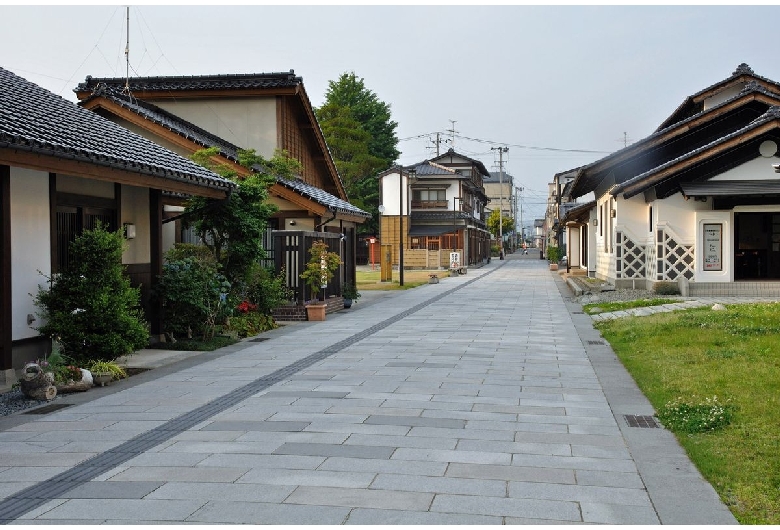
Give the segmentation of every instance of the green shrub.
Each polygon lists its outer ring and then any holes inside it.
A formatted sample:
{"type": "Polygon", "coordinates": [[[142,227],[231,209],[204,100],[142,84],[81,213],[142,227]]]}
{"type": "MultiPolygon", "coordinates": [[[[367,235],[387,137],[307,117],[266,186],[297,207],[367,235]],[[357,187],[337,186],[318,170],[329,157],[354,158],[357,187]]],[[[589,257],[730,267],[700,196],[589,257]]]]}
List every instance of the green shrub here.
{"type": "Polygon", "coordinates": [[[86,231],[72,242],[70,248],[71,259],[68,268],[47,278],[51,284],[49,289],[39,288],[34,302],[40,309],[40,320],[47,323],[36,329],[42,334],[56,339],[61,346],[63,355],[77,365],[85,365],[94,360],[112,360],[146,346],[149,338],[148,328],[140,308],[140,289],[131,287],[121,262],[124,242],[121,232],[109,232],[99,226],[94,230],[86,231]]]}
{"type": "Polygon", "coordinates": [[[678,284],[675,282],[658,282],[654,284],[653,289],[656,294],[663,295],[680,295],[680,290],[678,284]]]}
{"type": "Polygon", "coordinates": [[[88,370],[93,374],[100,373],[110,373],[112,376],[112,380],[119,380],[127,377],[127,372],[120,366],[114,362],[97,361],[92,363],[88,366],[88,370]]]}
{"type": "Polygon", "coordinates": [[[265,315],[270,315],[273,309],[283,305],[294,297],[293,291],[287,287],[284,269],[277,274],[269,270],[256,263],[247,273],[243,287],[242,292],[238,294],[238,299],[249,301],[256,306],[255,311],[265,315]]]}
{"type": "Polygon", "coordinates": [[[167,254],[163,270],[154,294],[162,304],[164,312],[164,331],[175,340],[174,335],[185,336],[190,338],[196,333],[205,339],[214,336],[216,323],[223,321],[229,315],[232,304],[228,299],[230,284],[224,276],[218,272],[214,259],[189,256],[181,253],[181,249],[175,249],[173,253],[167,254]]]}
{"type": "Polygon", "coordinates": [[[547,258],[550,263],[558,263],[562,257],[559,247],[555,246],[547,246],[547,258]]]}
{"type": "Polygon", "coordinates": [[[271,316],[257,312],[250,312],[230,317],[226,330],[230,332],[235,332],[239,338],[244,338],[257,335],[261,333],[278,327],[271,316]]]}
{"type": "Polygon", "coordinates": [[[499,255],[500,247],[497,245],[491,245],[490,251],[491,253],[491,257],[499,257],[499,255]]]}

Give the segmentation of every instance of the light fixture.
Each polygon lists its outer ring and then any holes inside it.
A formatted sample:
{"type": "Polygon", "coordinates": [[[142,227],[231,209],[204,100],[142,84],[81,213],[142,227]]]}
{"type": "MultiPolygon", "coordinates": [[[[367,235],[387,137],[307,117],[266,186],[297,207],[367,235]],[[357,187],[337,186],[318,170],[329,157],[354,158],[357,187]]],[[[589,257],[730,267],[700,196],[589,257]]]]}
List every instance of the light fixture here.
{"type": "Polygon", "coordinates": [[[123,226],[124,235],[125,239],[136,239],[136,225],[131,223],[124,223],[123,226]]]}
{"type": "Polygon", "coordinates": [[[613,218],[617,217],[616,216],[616,209],[611,209],[610,212],[610,216],[613,218]]]}
{"type": "Polygon", "coordinates": [[[593,226],[598,226],[598,219],[596,218],[595,217],[592,221],[593,226]]]}
{"type": "Polygon", "coordinates": [[[289,223],[290,226],[294,226],[296,225],[296,221],[294,220],[290,220],[289,223]]]}

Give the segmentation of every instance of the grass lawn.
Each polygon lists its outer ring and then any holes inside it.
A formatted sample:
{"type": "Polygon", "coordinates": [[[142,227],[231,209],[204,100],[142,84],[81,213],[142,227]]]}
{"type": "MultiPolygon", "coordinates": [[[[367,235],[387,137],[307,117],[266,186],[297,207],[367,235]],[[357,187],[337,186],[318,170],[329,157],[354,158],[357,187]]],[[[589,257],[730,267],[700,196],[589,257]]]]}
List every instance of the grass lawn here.
{"type": "Polygon", "coordinates": [[[357,271],[356,276],[357,290],[394,290],[407,289],[428,283],[430,274],[436,274],[441,279],[449,276],[449,271],[443,270],[404,270],[404,287],[399,286],[399,273],[396,269],[392,273],[392,282],[380,282],[380,271],[378,267],[376,271],[357,271]]]}
{"type": "Polygon", "coordinates": [[[619,311],[634,308],[656,306],[679,302],[682,300],[676,299],[669,299],[658,298],[654,299],[646,299],[617,302],[609,302],[589,304],[584,305],[583,309],[586,314],[589,314],[619,311]],[[593,310],[597,308],[597,312],[593,310]]]}
{"type": "Polygon", "coordinates": [[[705,308],[601,322],[596,325],[657,411],[662,414],[667,403],[676,400],[695,405],[702,404],[716,396],[733,414],[730,425],[712,431],[692,434],[670,427],[695,464],[742,524],[780,524],[780,304],[731,304],[724,312],[705,308]]]}

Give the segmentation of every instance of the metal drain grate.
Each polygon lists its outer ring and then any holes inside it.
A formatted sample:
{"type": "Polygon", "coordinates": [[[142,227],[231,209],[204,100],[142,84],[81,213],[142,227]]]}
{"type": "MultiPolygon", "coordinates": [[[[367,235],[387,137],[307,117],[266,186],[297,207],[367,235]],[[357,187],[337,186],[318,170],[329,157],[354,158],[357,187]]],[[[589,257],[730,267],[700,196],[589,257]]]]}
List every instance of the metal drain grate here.
{"type": "Polygon", "coordinates": [[[573,311],[572,314],[581,315],[585,313],[581,311],[573,311]]]}
{"type": "Polygon", "coordinates": [[[263,342],[271,339],[268,337],[258,337],[260,338],[255,338],[248,341],[249,342],[263,342]]]}
{"type": "Polygon", "coordinates": [[[653,416],[647,416],[625,415],[624,417],[629,427],[646,428],[661,428],[657,422],[653,416]]]}
{"type": "Polygon", "coordinates": [[[605,345],[605,342],[601,340],[588,340],[587,343],[589,345],[605,345]]]}
{"type": "Polygon", "coordinates": [[[23,413],[24,414],[30,414],[41,415],[50,413],[68,407],[72,406],[72,404],[52,404],[33,409],[23,413]]]}

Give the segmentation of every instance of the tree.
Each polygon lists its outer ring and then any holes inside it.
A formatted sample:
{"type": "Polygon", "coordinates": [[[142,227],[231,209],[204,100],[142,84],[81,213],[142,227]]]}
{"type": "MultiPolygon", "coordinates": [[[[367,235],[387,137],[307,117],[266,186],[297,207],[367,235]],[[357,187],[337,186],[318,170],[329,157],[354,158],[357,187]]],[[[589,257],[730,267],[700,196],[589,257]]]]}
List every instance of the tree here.
{"type": "Polygon", "coordinates": [[[63,354],[78,366],[86,366],[92,361],[111,361],[148,345],[149,333],[140,305],[140,289],[131,287],[129,279],[125,276],[122,261],[124,239],[121,231],[109,232],[99,226],[93,230],[86,230],[71,243],[70,250],[72,258],[69,264],[63,271],[48,278],[50,285],[49,290],[40,287],[34,302],[40,309],[41,320],[47,323],[36,329],[43,335],[54,338],[61,345],[63,354]]]}
{"type": "Polygon", "coordinates": [[[378,217],[379,183],[375,174],[392,166],[400,154],[397,148],[398,140],[396,134],[397,122],[391,120],[390,105],[380,100],[377,95],[366,87],[363,78],[359,78],[353,72],[342,74],[337,81],[330,81],[323,106],[315,110],[319,122],[337,168],[344,181],[349,199],[356,205],[372,214],[372,221],[362,224],[360,233],[378,233],[378,217]]]}
{"type": "MultiPolygon", "coordinates": [[[[499,210],[496,209],[492,211],[486,222],[488,230],[491,234],[497,238],[499,235],[499,210]]],[[[505,235],[511,233],[514,228],[514,219],[509,216],[501,216],[501,222],[502,228],[501,232],[505,235]]]]}
{"type": "Polygon", "coordinates": [[[191,156],[194,161],[235,182],[238,187],[225,199],[219,200],[193,196],[188,202],[186,210],[192,225],[204,243],[210,250],[221,271],[232,285],[241,286],[253,265],[263,258],[262,240],[267,224],[267,220],[276,210],[275,206],[267,202],[269,188],[275,181],[275,175],[291,177],[302,168],[300,163],[280,150],[269,161],[251,150],[239,151],[239,161],[242,166],[253,170],[248,176],[239,176],[235,170],[226,165],[215,164],[212,159],[220,152],[217,147],[199,150],[191,156]]]}

